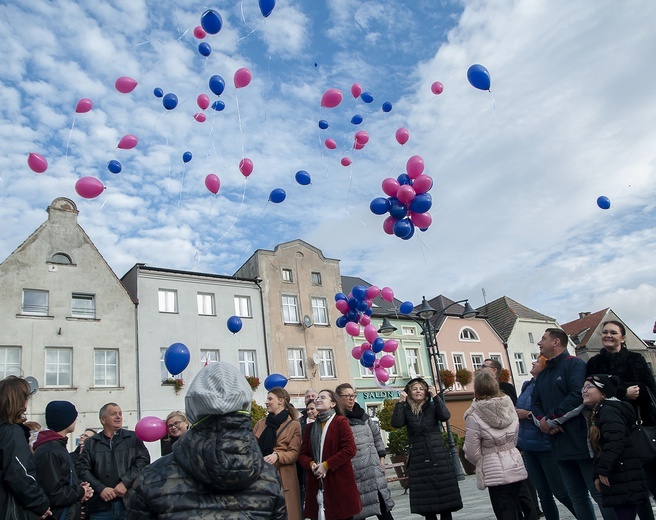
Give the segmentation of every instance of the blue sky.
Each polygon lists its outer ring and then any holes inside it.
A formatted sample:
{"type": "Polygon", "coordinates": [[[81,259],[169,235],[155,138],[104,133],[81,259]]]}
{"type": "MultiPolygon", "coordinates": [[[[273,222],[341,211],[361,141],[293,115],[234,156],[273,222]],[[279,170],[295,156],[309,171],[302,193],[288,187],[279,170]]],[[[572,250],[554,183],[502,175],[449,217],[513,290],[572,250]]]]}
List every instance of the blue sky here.
{"type": "Polygon", "coordinates": [[[641,337],[649,338],[656,313],[654,203],[656,98],[653,94],[656,4],[641,2],[580,1],[494,1],[280,0],[265,21],[255,0],[219,1],[213,3],[125,0],[97,7],[64,0],[0,4],[0,33],[5,47],[0,57],[0,132],[4,152],[0,158],[0,258],[5,258],[46,219],[45,209],[56,196],[72,197],[80,211],[79,221],[119,277],[137,261],[165,267],[231,274],[257,249],[300,238],[320,248],[326,256],[340,259],[342,273],[393,288],[398,299],[415,301],[442,293],[454,299],[469,298],[475,306],[504,295],[566,323],[580,312],[612,307],[641,337]],[[382,232],[383,218],[369,212],[369,201],[382,195],[381,180],[399,175],[412,155],[420,155],[434,181],[431,228],[406,241],[382,232]],[[225,77],[224,112],[208,110],[205,124],[194,121],[197,94],[210,93],[207,80],[215,73],[225,77]],[[205,39],[213,48],[208,59],[199,55],[193,29],[208,6],[222,14],[223,30],[205,39]],[[466,80],[466,70],[476,62],[488,67],[492,80],[491,93],[474,89],[466,80]],[[99,178],[107,188],[97,199],[84,200],[75,193],[75,181],[89,175],[99,178]],[[321,96],[327,88],[341,88],[345,98],[335,110],[320,107],[321,96]],[[152,92],[156,86],[179,97],[177,109],[167,112],[152,92]],[[40,176],[26,167],[29,152],[44,154],[50,165],[40,176]],[[254,77],[248,88],[234,89],[233,72],[248,67],[254,77]],[[113,81],[127,75],[140,83],[131,94],[117,93],[113,81]],[[371,138],[363,150],[352,150],[353,133],[364,129],[371,138]],[[349,95],[354,82],[375,97],[370,105],[349,95]],[[216,197],[204,188],[207,174],[218,174],[222,186],[216,197]],[[116,143],[127,133],[140,138],[135,150],[119,150],[116,143]],[[237,168],[242,157],[253,159],[254,172],[246,181],[237,168]],[[266,203],[271,189],[283,187],[288,196],[282,204],[266,203]],[[74,114],[76,101],[91,97],[95,107],[86,114],[74,114]],[[300,168],[311,173],[312,185],[302,187],[293,180],[300,168]],[[393,136],[400,126],[411,132],[409,142],[401,147],[393,136]],[[124,170],[116,176],[105,167],[112,158],[121,161],[124,170]],[[606,212],[595,205],[598,195],[609,196],[612,206],[606,212]],[[444,93],[435,97],[429,88],[435,80],[444,83],[444,93]],[[328,151],[322,141],[334,137],[338,149],[328,151]],[[357,128],[349,122],[356,113],[365,119],[357,128]],[[384,100],[394,104],[389,114],[380,110],[384,100]],[[185,165],[181,154],[191,150],[193,160],[185,165]],[[319,119],[330,121],[329,130],[318,129],[319,119]],[[339,163],[344,155],[353,161],[348,168],[339,163]]]}

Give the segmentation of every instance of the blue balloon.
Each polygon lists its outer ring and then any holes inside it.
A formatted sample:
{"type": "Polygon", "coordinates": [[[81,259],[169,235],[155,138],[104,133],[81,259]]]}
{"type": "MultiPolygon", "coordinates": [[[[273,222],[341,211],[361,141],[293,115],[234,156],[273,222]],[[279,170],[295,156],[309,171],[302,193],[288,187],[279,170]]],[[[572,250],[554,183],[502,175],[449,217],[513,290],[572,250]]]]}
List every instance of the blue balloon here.
{"type": "Polygon", "coordinates": [[[322,129],[326,129],[329,127],[329,123],[328,122],[324,120],[320,120],[318,123],[319,128],[322,129]]]}
{"type": "Polygon", "coordinates": [[[414,306],[411,301],[406,301],[401,304],[400,308],[400,312],[403,314],[409,314],[413,311],[414,307],[414,306]]]}
{"type": "Polygon", "coordinates": [[[379,215],[383,215],[390,210],[390,203],[388,199],[383,197],[379,197],[372,200],[370,204],[370,209],[374,214],[379,215]]]}
{"type": "Polygon", "coordinates": [[[385,340],[379,337],[377,337],[371,345],[372,346],[372,350],[374,353],[378,353],[382,351],[384,347],[385,343],[385,340]]]}
{"type": "Polygon", "coordinates": [[[366,301],[365,300],[362,300],[358,301],[357,307],[356,307],[358,311],[363,312],[368,308],[368,305],[366,301]]]}
{"type": "Polygon", "coordinates": [[[429,193],[417,194],[410,204],[410,210],[414,213],[424,213],[430,210],[432,206],[432,198],[429,193]]]}
{"type": "Polygon", "coordinates": [[[343,293],[340,292],[335,294],[335,301],[343,300],[347,300],[347,296],[343,293]]]}
{"type": "Polygon", "coordinates": [[[198,51],[202,56],[206,57],[210,55],[212,50],[210,44],[206,43],[207,42],[203,42],[198,45],[198,51]]]}
{"type": "Polygon", "coordinates": [[[158,87],[159,88],[155,88],[153,91],[154,96],[158,98],[162,98],[164,94],[163,90],[162,89],[158,87]]]}
{"type": "Polygon", "coordinates": [[[347,321],[354,322],[356,322],[357,323],[359,318],[358,314],[356,310],[350,310],[345,316],[347,319],[347,321]]]}
{"type": "Polygon", "coordinates": [[[223,78],[219,75],[213,75],[209,80],[209,88],[215,95],[220,96],[223,92],[225,88],[225,82],[223,78]]]}
{"type": "Polygon", "coordinates": [[[348,322],[348,320],[346,316],[343,315],[336,319],[336,326],[339,328],[344,328],[348,322]]]}
{"type": "Polygon", "coordinates": [[[275,188],[277,189],[272,190],[269,197],[269,201],[273,202],[274,203],[280,203],[284,201],[286,197],[286,193],[284,189],[280,188],[275,188]]]}
{"type": "Polygon", "coordinates": [[[223,101],[219,100],[218,100],[213,103],[212,103],[211,107],[216,111],[223,111],[225,108],[225,104],[223,101]]]}
{"type": "Polygon", "coordinates": [[[162,101],[164,108],[168,110],[172,110],[176,108],[178,104],[178,99],[176,95],[172,93],[168,93],[163,97],[163,101],[162,101]]]}
{"type": "Polygon", "coordinates": [[[110,172],[116,174],[120,173],[122,171],[122,167],[121,163],[117,160],[110,160],[107,167],[110,172]]]}
{"type": "Polygon", "coordinates": [[[357,285],[352,288],[351,292],[353,296],[356,300],[364,300],[366,297],[367,288],[363,286],[359,285],[357,285]]]}
{"type": "Polygon", "coordinates": [[[395,235],[400,238],[404,238],[413,233],[413,226],[412,222],[408,219],[404,219],[398,220],[394,225],[393,230],[395,235]]]}
{"type": "Polygon", "coordinates": [[[405,204],[402,203],[397,200],[397,201],[391,204],[390,207],[389,212],[392,217],[398,220],[403,219],[407,214],[408,209],[405,204]]]}
{"type": "Polygon", "coordinates": [[[393,107],[391,102],[387,101],[382,104],[382,110],[387,113],[391,111],[393,107]]]}
{"type": "Polygon", "coordinates": [[[236,316],[231,316],[227,321],[227,327],[230,332],[235,333],[239,332],[242,328],[242,321],[240,317],[236,316]]]}
{"type": "MultiPolygon", "coordinates": [[[[263,17],[267,18],[271,13],[273,10],[275,6],[275,0],[259,0],[259,8],[263,17]]],[[[315,65],[316,67],[316,62],[315,65]]]]}
{"type": "Polygon", "coordinates": [[[405,173],[402,173],[404,174],[400,174],[397,178],[397,181],[402,185],[412,185],[412,181],[410,177],[405,173]]]}
{"type": "Polygon", "coordinates": [[[597,200],[597,204],[600,209],[606,210],[610,208],[611,204],[611,203],[608,197],[604,196],[600,196],[597,200]]]}
{"type": "Polygon", "coordinates": [[[368,92],[362,92],[360,96],[360,97],[363,102],[368,104],[373,102],[374,98],[372,94],[368,92]]]}
{"type": "Polygon", "coordinates": [[[275,373],[266,377],[264,384],[266,390],[269,391],[273,388],[279,387],[284,388],[288,381],[286,377],[281,374],[275,373]]]}
{"type": "Polygon", "coordinates": [[[371,316],[373,314],[373,310],[372,308],[368,308],[365,312],[364,310],[364,314],[368,315],[366,316],[371,316]]]}
{"type": "Polygon", "coordinates": [[[221,29],[223,24],[221,15],[217,11],[213,9],[209,9],[205,11],[201,17],[201,26],[206,33],[211,34],[217,34],[221,29]]]}
{"type": "Polygon", "coordinates": [[[174,376],[181,374],[188,365],[190,360],[190,352],[186,345],[179,343],[175,343],[170,345],[165,352],[164,360],[167,371],[174,376]]]}
{"type": "Polygon", "coordinates": [[[362,352],[362,355],[360,359],[360,363],[367,368],[372,367],[375,361],[376,357],[375,353],[371,350],[366,350],[362,352]]]}
{"type": "Polygon", "coordinates": [[[348,299],[349,306],[351,310],[355,311],[357,308],[358,300],[356,297],[352,297],[348,299]]]}
{"type": "Polygon", "coordinates": [[[189,151],[185,151],[187,152],[184,152],[182,157],[185,164],[191,161],[192,159],[192,153],[189,151]]]}
{"type": "Polygon", "coordinates": [[[303,170],[300,170],[296,172],[295,177],[296,182],[301,185],[308,185],[311,183],[311,179],[310,175],[307,171],[303,170]]]}
{"type": "Polygon", "coordinates": [[[402,238],[403,240],[407,240],[411,239],[415,232],[415,226],[413,222],[409,220],[408,220],[410,224],[410,232],[406,235],[402,237],[399,238],[402,238]]]}
{"type": "Polygon", "coordinates": [[[356,114],[351,119],[351,123],[355,125],[358,125],[362,123],[363,122],[363,118],[362,115],[356,114]]]}
{"type": "Polygon", "coordinates": [[[483,90],[490,90],[491,82],[489,71],[483,66],[479,64],[475,64],[470,66],[467,72],[467,76],[468,80],[472,86],[478,89],[483,90]]]}

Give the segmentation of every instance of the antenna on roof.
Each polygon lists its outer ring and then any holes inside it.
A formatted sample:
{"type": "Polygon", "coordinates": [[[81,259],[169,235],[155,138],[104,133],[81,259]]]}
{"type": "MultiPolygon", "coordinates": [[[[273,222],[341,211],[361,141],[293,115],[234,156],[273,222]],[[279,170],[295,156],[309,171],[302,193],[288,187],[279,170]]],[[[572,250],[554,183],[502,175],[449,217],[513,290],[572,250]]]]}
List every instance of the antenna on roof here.
{"type": "Polygon", "coordinates": [[[486,293],[485,288],[481,288],[482,292],[482,294],[485,306],[487,306],[486,295],[486,293]]]}

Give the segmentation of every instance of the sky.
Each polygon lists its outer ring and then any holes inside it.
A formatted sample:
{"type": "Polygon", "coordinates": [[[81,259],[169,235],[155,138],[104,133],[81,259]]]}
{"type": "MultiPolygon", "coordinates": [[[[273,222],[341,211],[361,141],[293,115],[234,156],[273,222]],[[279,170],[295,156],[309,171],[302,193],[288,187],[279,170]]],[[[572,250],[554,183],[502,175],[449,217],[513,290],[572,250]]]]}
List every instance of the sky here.
{"type": "Polygon", "coordinates": [[[258,249],[271,249],[283,242],[301,238],[341,262],[341,273],[393,288],[396,298],[416,303],[440,294],[478,306],[505,295],[564,324],[582,312],[611,307],[640,337],[651,339],[656,310],[655,158],[656,129],[655,2],[588,0],[416,0],[409,2],[382,0],[279,0],[266,19],[255,0],[220,0],[215,2],[118,0],[99,6],[65,0],[1,3],[0,104],[0,260],[8,257],[47,217],[46,208],[57,197],[72,198],[80,211],[78,220],[119,278],[135,263],[231,275],[258,249]],[[405,173],[407,160],[420,155],[432,180],[432,224],[406,241],[382,231],[384,218],[369,211],[370,200],[384,196],[381,181],[405,173]],[[213,48],[208,58],[200,55],[194,29],[208,8],[221,13],[222,30],[203,39],[213,48]],[[98,178],[106,188],[97,198],[85,199],[76,194],[75,183],[86,175],[98,178]],[[482,64],[492,77],[490,92],[474,88],[466,78],[472,64],[482,64]],[[201,110],[195,100],[202,93],[226,103],[224,111],[201,110]],[[321,107],[323,92],[336,87],[344,96],[336,108],[321,107]],[[29,153],[42,154],[49,163],[41,175],[27,167],[29,153]],[[130,94],[118,93],[113,83],[124,75],[139,83],[130,94]],[[166,111],[153,89],[178,96],[177,108],[166,111]],[[209,90],[208,80],[218,73],[227,85],[220,99],[209,90]],[[236,89],[232,77],[242,67],[251,71],[252,83],[236,89]],[[350,86],[357,83],[375,98],[371,104],[352,96],[350,86]],[[222,185],[215,196],[204,185],[207,174],[217,174],[222,185]],[[120,138],[131,133],[139,139],[135,149],[117,149],[120,138]],[[365,131],[370,139],[362,150],[353,150],[355,131],[365,131]],[[255,166],[248,179],[238,170],[241,159],[250,158],[255,166]],[[268,201],[271,190],[284,188],[287,198],[279,204],[268,201]],[[80,98],[93,100],[91,112],[75,113],[80,98]],[[309,172],[311,185],[300,185],[294,178],[298,170],[309,172]],[[407,128],[410,138],[403,146],[394,138],[398,128],[407,128]],[[107,171],[110,159],[122,163],[119,175],[107,171]],[[438,80],[445,87],[441,95],[432,94],[431,85],[438,80]],[[610,210],[597,207],[598,196],[610,199],[610,210]],[[327,138],[336,140],[335,151],[323,145],[327,138]],[[203,112],[208,120],[199,124],[193,115],[203,112]],[[353,115],[362,115],[361,125],[350,123],[353,115]],[[393,104],[390,113],[380,109],[385,101],[393,104]],[[181,160],[185,151],[193,152],[191,162],[181,160]]]}

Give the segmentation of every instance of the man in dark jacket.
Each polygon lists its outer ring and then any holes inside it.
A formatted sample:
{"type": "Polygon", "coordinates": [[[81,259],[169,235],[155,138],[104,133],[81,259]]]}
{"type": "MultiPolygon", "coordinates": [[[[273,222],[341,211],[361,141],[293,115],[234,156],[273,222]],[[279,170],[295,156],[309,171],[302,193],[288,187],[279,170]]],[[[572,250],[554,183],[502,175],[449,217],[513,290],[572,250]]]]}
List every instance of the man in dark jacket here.
{"type": "Polygon", "coordinates": [[[67,450],[67,435],[75,430],[78,413],[74,405],[67,401],[53,401],[47,404],[45,412],[46,424],[49,429],[40,431],[34,446],[34,459],[37,481],[48,497],[53,517],[59,520],[70,520],[77,518],[81,500],[91,498],[93,491],[87,482],[80,483],[70,455],[67,450]]]}
{"type": "Polygon", "coordinates": [[[81,479],[89,482],[95,493],[88,506],[91,520],[123,520],[125,516],[125,508],[123,498],[139,473],[150,461],[149,453],[143,443],[134,432],[122,429],[123,421],[121,408],[116,403],[108,403],[102,407],[99,414],[103,431],[87,439],[76,468],[81,479]]]}
{"type": "Polygon", "coordinates": [[[547,358],[546,366],[537,376],[532,396],[532,413],[540,422],[540,428],[543,433],[549,434],[553,453],[574,507],[578,520],[594,520],[596,517],[588,491],[599,505],[604,519],[615,520],[614,511],[602,507],[601,496],[594,484],[594,464],[588,447],[586,420],[582,414],[583,404],[581,393],[585,378],[586,366],[584,361],[570,355],[567,350],[568,336],[563,330],[556,328],[548,328],[538,343],[541,355],[547,358]]]}
{"type": "Polygon", "coordinates": [[[194,518],[260,518],[287,519],[283,487],[274,465],[265,463],[252,431],[250,412],[252,389],[238,369],[224,362],[217,362],[202,368],[192,382],[186,396],[186,414],[193,427],[174,445],[172,454],[162,457],[147,468],[138,476],[127,497],[128,519],[132,520],[164,517],[170,520],[194,518]]]}

